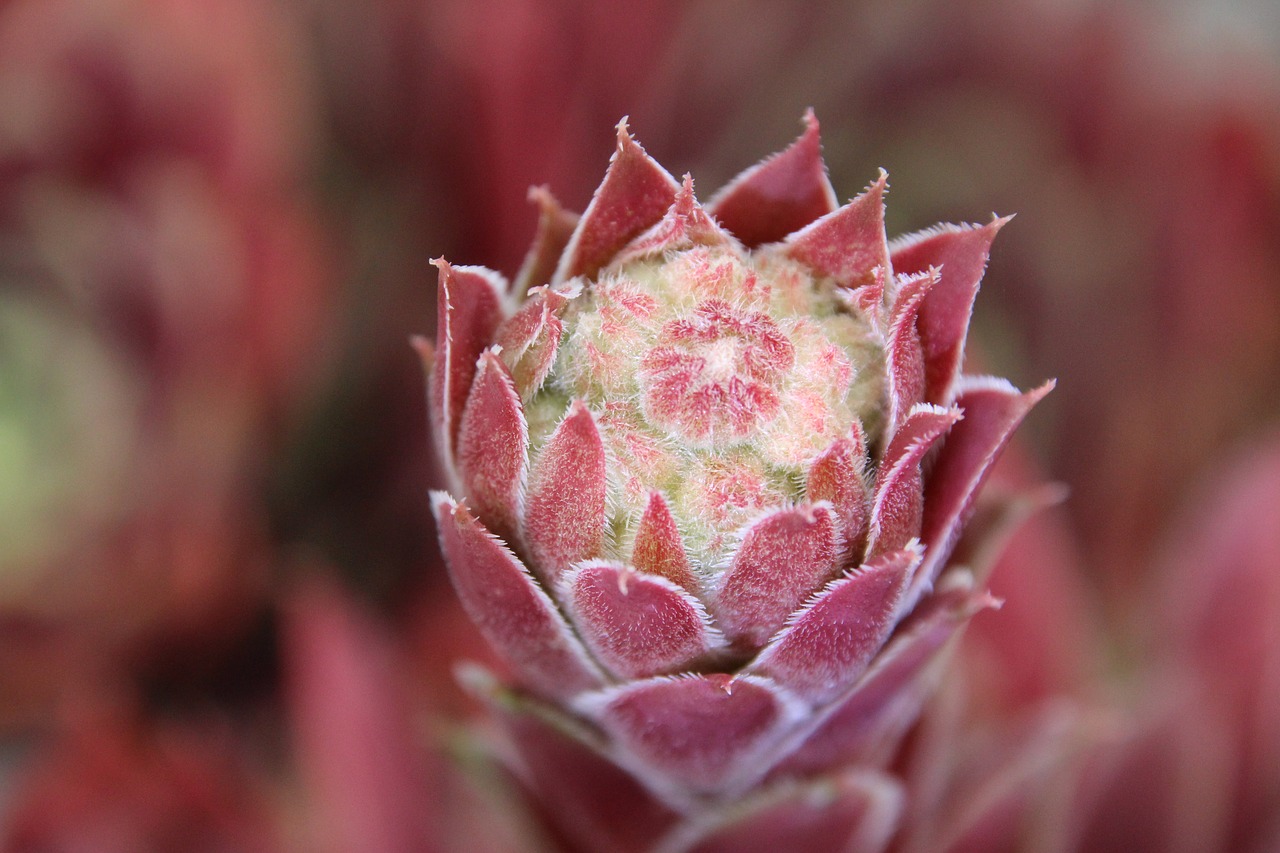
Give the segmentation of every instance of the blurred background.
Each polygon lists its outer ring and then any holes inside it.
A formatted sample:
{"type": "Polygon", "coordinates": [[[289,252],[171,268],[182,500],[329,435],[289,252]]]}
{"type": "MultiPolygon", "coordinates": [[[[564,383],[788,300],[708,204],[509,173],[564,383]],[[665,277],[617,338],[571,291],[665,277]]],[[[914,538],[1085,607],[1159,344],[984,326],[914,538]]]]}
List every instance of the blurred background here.
{"type": "Polygon", "coordinates": [[[1005,610],[979,618],[961,650],[974,719],[1014,719],[1063,696],[1105,722],[1076,765],[1067,835],[1079,849],[1280,851],[1280,7],[1268,0],[1095,3],[1084,0],[825,0],[804,4],[742,0],[368,0],[0,0],[0,849],[7,851],[525,850],[543,843],[531,816],[495,807],[503,787],[458,731],[474,709],[450,676],[454,660],[487,654],[456,607],[436,551],[425,493],[435,482],[425,429],[421,369],[407,339],[435,328],[433,257],[515,272],[536,225],[527,187],[546,184],[568,208],[582,210],[605,169],[619,117],[672,173],[693,172],[703,199],[740,170],[795,138],[806,107],[817,110],[833,184],[846,200],[886,167],[890,234],[1016,212],[997,242],[977,307],[970,370],[1006,375],[1024,387],[1059,378],[1006,465],[1008,482],[1052,479],[1069,487],[1069,500],[1024,526],[995,572],[1005,610]]]}

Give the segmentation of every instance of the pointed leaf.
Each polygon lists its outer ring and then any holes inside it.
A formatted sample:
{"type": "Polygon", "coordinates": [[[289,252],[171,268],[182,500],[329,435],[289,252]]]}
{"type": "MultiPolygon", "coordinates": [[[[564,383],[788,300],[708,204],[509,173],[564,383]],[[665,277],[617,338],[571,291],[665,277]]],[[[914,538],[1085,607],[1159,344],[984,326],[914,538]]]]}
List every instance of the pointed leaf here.
{"type": "Polygon", "coordinates": [[[937,403],[949,403],[953,384],[960,371],[969,322],[975,298],[986,266],[991,245],[996,234],[1011,217],[996,218],[985,226],[961,225],[945,225],[896,239],[890,248],[893,267],[899,274],[923,272],[931,267],[940,267],[940,280],[921,307],[918,324],[924,358],[925,390],[923,399],[937,403]]]}
{"type": "Polygon", "coordinates": [[[510,376],[495,350],[491,348],[482,354],[470,396],[462,415],[457,444],[457,465],[470,503],[476,513],[499,535],[509,537],[516,532],[528,454],[528,430],[522,407],[510,376]]]}
{"type": "Polygon", "coordinates": [[[698,203],[694,195],[692,177],[686,173],[681,187],[669,209],[661,220],[630,243],[618,254],[617,263],[624,263],[631,260],[662,254],[674,250],[691,248],[695,246],[714,246],[737,247],[736,241],[717,224],[698,203]]]}
{"type": "Polygon", "coordinates": [[[911,572],[920,561],[920,549],[916,547],[882,555],[850,574],[831,583],[803,610],[798,613],[753,664],[752,671],[766,675],[813,704],[828,701],[849,687],[862,673],[894,627],[898,606],[911,572]]]}
{"type": "Polygon", "coordinates": [[[546,187],[531,187],[528,194],[529,200],[539,207],[539,216],[534,241],[523,262],[512,289],[512,296],[517,300],[522,299],[532,287],[549,283],[579,220],[579,216],[562,208],[546,187]]]}
{"type": "Polygon", "coordinates": [[[806,496],[810,502],[826,501],[832,504],[842,523],[841,534],[845,544],[845,553],[857,550],[864,536],[869,515],[869,490],[862,476],[866,463],[865,439],[860,425],[855,424],[852,437],[838,439],[811,464],[807,477],[806,496]]]}
{"type": "Polygon", "coordinates": [[[821,503],[777,511],[756,522],[747,531],[719,587],[715,610],[718,622],[734,645],[745,650],[759,649],[781,628],[790,614],[795,610],[833,574],[840,551],[839,523],[832,505],[821,503]]]}
{"type": "Polygon", "coordinates": [[[665,500],[660,493],[654,491],[649,493],[649,499],[638,526],[632,552],[631,563],[638,571],[661,576],[689,592],[696,592],[698,586],[692,572],[688,557],[674,519],[665,500]]]}
{"type": "Polygon", "coordinates": [[[811,109],[804,117],[806,130],[791,146],[743,172],[717,193],[707,207],[710,213],[749,248],[778,241],[838,208],[837,198],[830,184],[822,157],[818,123],[811,109]]]}
{"type": "Polygon", "coordinates": [[[890,442],[878,471],[875,497],[872,505],[867,550],[870,557],[902,548],[920,533],[924,502],[921,463],[928,452],[962,418],[959,408],[945,409],[927,404],[919,404],[913,409],[890,442]]]}
{"type": "Polygon", "coordinates": [[[919,597],[942,569],[972,508],[974,497],[1014,431],[1032,407],[1053,388],[1054,382],[1049,382],[1029,392],[1021,393],[1004,380],[971,376],[960,382],[955,403],[964,410],[964,419],[952,429],[931,473],[926,489],[920,537],[926,548],[926,556],[912,582],[907,599],[908,608],[919,597]]]}
{"type": "Polygon", "coordinates": [[[643,574],[617,563],[589,560],[566,576],[567,601],[586,645],[606,667],[622,678],[636,679],[680,671],[694,661],[704,657],[719,643],[719,637],[700,602],[662,576],[643,574]]]}
{"type": "Polygon", "coordinates": [[[436,355],[431,393],[432,424],[441,437],[446,461],[451,461],[460,419],[473,379],[480,354],[490,345],[502,317],[502,297],[507,285],[498,273],[480,267],[454,266],[441,258],[432,261],[439,271],[438,277],[436,355]]]}
{"type": "Polygon", "coordinates": [[[495,341],[501,349],[501,358],[510,371],[520,398],[527,401],[540,389],[554,362],[563,333],[563,324],[557,315],[568,301],[568,296],[540,286],[532,291],[522,307],[496,331],[495,341]]]}
{"type": "Polygon", "coordinates": [[[898,628],[894,636],[853,689],[817,717],[812,732],[801,732],[800,747],[777,768],[777,775],[811,774],[850,764],[882,766],[893,757],[901,738],[914,723],[926,698],[934,691],[934,671],[944,648],[975,613],[999,604],[989,596],[958,588],[934,596],[898,628]]]}
{"type": "Polygon", "coordinates": [[[465,508],[442,493],[434,493],[432,503],[447,568],[463,607],[489,643],[511,665],[521,681],[540,694],[563,699],[603,684],[603,678],[548,596],[528,572],[524,565],[465,508]]]}
{"type": "Polygon", "coordinates": [[[604,756],[602,738],[582,723],[541,704],[492,684],[487,700],[513,741],[519,762],[516,768],[529,794],[544,809],[555,828],[586,850],[648,850],[675,822],[677,815],[647,792],[632,775],[604,756]]]}
{"type": "Polygon", "coordinates": [[[641,681],[583,696],[576,704],[580,711],[597,722],[616,744],[616,758],[657,788],[713,794],[731,785],[737,772],[753,769],[762,753],[771,746],[802,711],[769,681],[753,676],[701,675],[641,681]]]}
{"type": "Polygon", "coordinates": [[[917,326],[920,308],[938,281],[938,271],[930,269],[927,273],[899,278],[901,283],[892,312],[892,318],[886,345],[886,352],[890,407],[889,428],[890,434],[899,427],[911,408],[924,400],[925,380],[923,353],[917,326]]]}
{"type": "Polygon", "coordinates": [[[524,536],[534,561],[533,569],[551,585],[574,563],[599,556],[606,524],[605,514],[606,477],[604,448],[594,418],[581,401],[575,401],[566,416],[541,451],[532,473],[524,520],[524,536]]]}
{"type": "Polygon", "coordinates": [[[679,185],[669,173],[646,153],[630,135],[624,121],[619,123],[617,146],[604,179],[575,229],[554,276],[553,284],[580,275],[590,276],[609,263],[622,247],[661,219],[676,197],[679,185]]]}
{"type": "Polygon", "coordinates": [[[671,847],[691,853],[773,853],[785,850],[804,851],[808,853],[877,853],[885,848],[896,832],[903,808],[904,795],[900,783],[886,775],[863,771],[852,771],[842,775],[804,783],[784,783],[744,803],[735,803],[713,817],[696,838],[671,847]]]}
{"type": "Polygon", "coordinates": [[[884,195],[887,188],[887,174],[882,170],[879,178],[861,194],[842,208],[824,216],[786,239],[784,253],[790,257],[808,266],[818,274],[832,278],[846,287],[854,287],[874,282],[876,269],[891,271],[884,222],[884,195]]]}

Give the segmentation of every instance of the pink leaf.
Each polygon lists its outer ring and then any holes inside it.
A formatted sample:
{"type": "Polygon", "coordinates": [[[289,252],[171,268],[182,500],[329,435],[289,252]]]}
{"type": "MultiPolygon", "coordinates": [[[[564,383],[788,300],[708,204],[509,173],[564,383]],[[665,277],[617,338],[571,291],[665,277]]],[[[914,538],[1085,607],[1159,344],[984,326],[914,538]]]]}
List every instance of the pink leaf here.
{"type": "Polygon", "coordinates": [[[489,643],[512,666],[519,678],[535,691],[548,697],[567,698],[602,684],[603,678],[548,596],[509,549],[496,539],[468,510],[442,493],[434,493],[432,503],[447,568],[463,607],[489,643]]]}
{"type": "Polygon", "coordinates": [[[894,627],[899,602],[911,572],[920,560],[920,548],[915,548],[883,554],[854,572],[829,584],[812,603],[791,619],[788,625],[764,651],[751,669],[766,675],[813,704],[828,701],[848,687],[861,674],[894,627]]]}
{"type": "Polygon", "coordinates": [[[577,703],[581,711],[594,720],[615,741],[617,758],[641,776],[650,778],[658,788],[712,793],[731,785],[737,772],[752,770],[759,757],[794,720],[799,710],[767,680],[752,676],[733,677],[719,674],[650,679],[584,696],[577,703]]]}
{"type": "Polygon", "coordinates": [[[625,120],[618,125],[617,147],[605,177],[579,222],[566,248],[553,280],[555,284],[578,275],[591,276],[610,262],[622,247],[661,219],[676,197],[679,185],[665,169],[649,156],[629,134],[625,120]]]}
{"type": "Polygon", "coordinates": [[[893,268],[900,274],[919,273],[933,267],[940,268],[940,282],[931,291],[920,311],[918,325],[924,358],[925,390],[923,399],[937,403],[949,403],[953,383],[960,371],[971,312],[987,262],[990,248],[996,234],[1011,217],[996,218],[985,226],[945,225],[896,239],[890,248],[893,268]]]}
{"type": "Polygon", "coordinates": [[[690,592],[697,592],[697,582],[693,575],[678,529],[665,500],[659,492],[650,492],[648,502],[638,525],[630,563],[639,571],[661,576],[690,592]]]}
{"type": "Polygon", "coordinates": [[[707,207],[709,212],[749,248],[778,241],[838,208],[837,198],[830,184],[822,157],[818,123],[811,109],[804,117],[806,130],[791,146],[743,172],[717,193],[707,207]]]}
{"type": "Polygon", "coordinates": [[[777,511],[758,521],[748,529],[719,587],[715,610],[717,620],[731,641],[740,648],[754,650],[763,646],[783,625],[789,615],[833,573],[840,550],[839,523],[830,504],[820,503],[777,511]]]}
{"type": "Polygon", "coordinates": [[[712,818],[696,840],[681,848],[693,853],[773,853],[785,850],[804,851],[808,853],[877,853],[885,848],[897,830],[903,807],[903,792],[899,783],[890,776],[864,771],[851,771],[841,775],[804,783],[784,783],[745,803],[734,803],[712,818]]]}
{"type": "Polygon", "coordinates": [[[581,401],[576,400],[541,452],[532,475],[524,520],[524,536],[534,561],[534,568],[548,583],[554,583],[573,563],[599,556],[605,530],[606,473],[604,448],[594,419],[581,401]]]}
{"type": "Polygon", "coordinates": [[[934,688],[933,668],[945,646],[977,611],[999,605],[985,594],[975,594],[967,589],[957,589],[936,595],[899,626],[892,639],[855,686],[818,719],[814,730],[803,738],[800,747],[777,768],[777,775],[810,774],[849,764],[882,765],[891,759],[901,738],[918,717],[922,705],[934,688]]]}
{"type": "Polygon", "coordinates": [[[494,341],[501,347],[501,358],[510,371],[520,398],[527,401],[542,385],[554,362],[563,333],[563,324],[557,315],[568,301],[568,297],[540,285],[532,291],[520,309],[497,330],[494,341]]]}
{"type": "Polygon", "coordinates": [[[890,407],[889,434],[899,427],[911,408],[925,399],[925,372],[922,349],[917,324],[920,309],[938,280],[937,270],[930,270],[926,273],[900,278],[900,285],[892,311],[886,352],[890,407]]]}
{"type": "Polygon", "coordinates": [[[471,387],[479,355],[489,346],[502,317],[502,295],[507,287],[500,274],[480,267],[454,266],[441,258],[432,261],[439,271],[437,300],[438,312],[435,365],[430,397],[433,425],[441,438],[447,461],[452,455],[461,414],[471,387]]]}
{"type": "Polygon", "coordinates": [[[496,533],[508,537],[515,533],[519,516],[519,506],[527,462],[528,432],[524,414],[509,373],[494,350],[490,349],[481,356],[470,396],[462,415],[457,444],[457,465],[471,505],[496,533]]]}
{"type": "Polygon", "coordinates": [[[669,209],[661,220],[626,246],[617,256],[618,263],[665,253],[676,249],[687,249],[697,246],[714,246],[737,247],[736,241],[717,224],[698,203],[694,195],[692,178],[686,173],[681,187],[669,209]]]}
{"type": "Polygon", "coordinates": [[[807,476],[806,495],[810,502],[826,501],[832,504],[842,523],[841,533],[846,553],[857,550],[865,533],[869,512],[869,499],[868,488],[862,477],[866,462],[865,438],[860,425],[855,423],[851,437],[838,439],[812,462],[807,476]]]}
{"type": "Polygon", "coordinates": [[[945,409],[927,404],[919,404],[914,407],[890,442],[878,471],[875,496],[872,506],[867,549],[868,556],[873,557],[885,552],[900,549],[920,533],[924,503],[921,463],[927,453],[942,436],[946,435],[962,417],[959,408],[945,409]]]}
{"type": "Polygon", "coordinates": [[[906,606],[910,607],[942,569],[972,508],[973,499],[1013,432],[1033,406],[1051,390],[1054,383],[1049,382],[1029,392],[1021,393],[1002,379],[968,378],[960,382],[955,403],[964,410],[964,419],[952,429],[932,471],[925,492],[920,537],[927,554],[909,588],[906,606]]]}
{"type": "Polygon", "coordinates": [[[520,298],[532,288],[549,282],[579,220],[578,214],[564,210],[546,187],[530,187],[528,198],[539,207],[539,216],[535,238],[516,278],[512,293],[516,298],[520,298]]]}
{"type": "Polygon", "coordinates": [[[659,837],[676,821],[676,815],[642,788],[633,776],[605,757],[589,730],[581,724],[519,696],[507,694],[491,702],[514,743],[519,759],[519,772],[529,792],[546,811],[555,827],[586,850],[641,850],[653,848],[659,837]]]}
{"type": "Polygon", "coordinates": [[[845,287],[854,287],[874,282],[876,269],[891,271],[884,222],[884,195],[887,188],[887,174],[882,170],[879,178],[860,195],[843,207],[822,217],[786,239],[784,252],[790,257],[806,265],[820,275],[831,277],[845,287]]]}
{"type": "Polygon", "coordinates": [[[573,611],[578,628],[587,646],[605,666],[622,678],[642,678],[678,671],[705,655],[717,644],[718,636],[700,602],[662,576],[642,574],[620,564],[589,560],[566,576],[567,603],[573,611]]]}

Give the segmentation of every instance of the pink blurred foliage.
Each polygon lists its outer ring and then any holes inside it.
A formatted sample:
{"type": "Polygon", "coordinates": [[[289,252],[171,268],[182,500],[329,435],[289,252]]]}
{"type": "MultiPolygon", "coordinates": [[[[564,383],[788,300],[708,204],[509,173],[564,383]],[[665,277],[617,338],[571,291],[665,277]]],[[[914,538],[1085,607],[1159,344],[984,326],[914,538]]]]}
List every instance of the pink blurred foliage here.
{"type": "MultiPolygon", "coordinates": [[[[901,850],[1212,850],[1268,853],[1280,847],[1280,634],[1276,442],[1215,473],[1221,448],[1280,415],[1280,80],[1273,63],[1241,55],[1205,74],[1197,63],[1224,56],[1151,11],[1038,7],[1004,15],[1008,3],[808,4],[779,18],[770,3],[664,2],[631,9],[581,0],[272,3],[183,0],[6,0],[0,7],[0,298],[32,303],[126,375],[124,417],[94,429],[123,435],[125,478],[68,511],[65,535],[21,574],[38,579],[0,597],[0,727],[50,730],[30,744],[6,810],[6,850],[81,843],[89,849],[307,849],[323,824],[334,849],[528,849],[545,840],[518,816],[493,825],[515,780],[460,772],[451,725],[475,709],[453,678],[453,660],[489,654],[436,577],[414,585],[396,620],[364,609],[327,580],[284,592],[271,586],[281,547],[268,523],[261,480],[318,377],[343,386],[380,424],[362,444],[341,433],[325,449],[355,472],[303,510],[302,532],[355,529],[354,512],[412,546],[391,552],[409,576],[439,575],[430,555],[420,388],[405,336],[429,315],[426,258],[443,251],[513,271],[536,219],[525,188],[545,183],[579,209],[597,180],[614,123],[629,112],[660,159],[718,180],[749,151],[787,139],[803,106],[819,106],[837,184],[883,162],[896,176],[892,226],[920,225],[979,207],[1016,213],[988,272],[977,334],[995,368],[1016,378],[1060,376],[1034,451],[1071,492],[1066,504],[1031,515],[990,570],[1003,610],[978,615],[959,648],[959,671],[898,761],[912,786],[914,825],[901,850]],[[290,743],[283,770],[235,760],[261,743],[139,711],[105,716],[88,711],[142,668],[198,671],[216,661],[272,599],[283,600],[284,719],[269,735],[290,743]],[[348,374],[334,379],[333,346],[345,347],[348,374]],[[315,207],[320,160],[328,207],[315,207]],[[342,331],[328,312],[344,298],[342,331]]],[[[1036,478],[1022,454],[1002,466],[1010,496],[1036,478]]],[[[590,776],[551,743],[544,758],[590,776]]],[[[611,840],[597,814],[568,817],[611,840]]],[[[609,811],[623,782],[601,779],[609,811]]]]}
{"type": "Polygon", "coordinates": [[[65,721],[59,740],[34,758],[16,791],[6,824],[0,831],[0,848],[9,853],[30,853],[41,850],[90,850],[107,853],[214,851],[273,853],[281,849],[265,791],[249,773],[248,763],[230,731],[216,722],[180,723],[140,719],[126,709],[99,707],[77,719],[65,721]]]}
{"type": "Polygon", "coordinates": [[[110,680],[140,664],[199,668],[244,630],[265,595],[271,556],[255,480],[283,426],[314,380],[327,294],[320,236],[302,184],[310,153],[303,135],[310,95],[285,20],[271,6],[243,0],[214,7],[195,2],[9,2],[0,12],[0,90],[6,109],[0,136],[1,301],[42,319],[31,333],[51,352],[83,346],[85,366],[105,365],[113,385],[81,384],[53,404],[93,413],[92,422],[64,423],[46,451],[51,462],[83,456],[88,467],[49,510],[60,533],[13,557],[21,582],[7,586],[0,604],[0,624],[25,650],[3,661],[0,718],[18,724],[52,700],[79,678],[110,680]],[[62,666],[29,667],[44,646],[62,666]],[[85,452],[101,435],[110,437],[106,454],[85,452]]]}

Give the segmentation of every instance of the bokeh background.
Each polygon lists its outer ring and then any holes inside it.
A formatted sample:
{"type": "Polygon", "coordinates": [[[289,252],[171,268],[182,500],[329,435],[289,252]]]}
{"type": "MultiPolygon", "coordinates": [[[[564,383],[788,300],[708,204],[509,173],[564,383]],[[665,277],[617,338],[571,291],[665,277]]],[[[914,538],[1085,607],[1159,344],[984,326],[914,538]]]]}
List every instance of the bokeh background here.
{"type": "MultiPolygon", "coordinates": [[[[966,674],[965,723],[1007,733],[1050,706],[1074,708],[1070,755],[1042,773],[1061,796],[1057,842],[1027,830],[1002,849],[1280,851],[1280,7],[1267,0],[1095,3],[1084,0],[661,0],[647,4],[556,0],[0,0],[0,849],[7,851],[527,850],[548,843],[534,818],[505,802],[505,785],[462,732],[475,708],[450,675],[454,661],[487,654],[456,607],[436,551],[425,494],[433,479],[419,366],[408,337],[434,329],[434,256],[515,272],[537,220],[526,189],[546,184],[567,207],[582,210],[603,173],[619,118],[672,173],[693,172],[701,196],[797,135],[805,108],[817,110],[833,184],[844,199],[888,169],[890,234],[1016,212],[997,242],[977,306],[971,368],[1009,376],[1022,387],[1059,378],[1006,465],[1005,483],[1062,482],[1070,497],[1023,526],[993,576],[1006,608],[976,620],[955,667],[966,674]]],[[[952,778],[982,773],[982,759],[957,754],[952,778]]]]}

